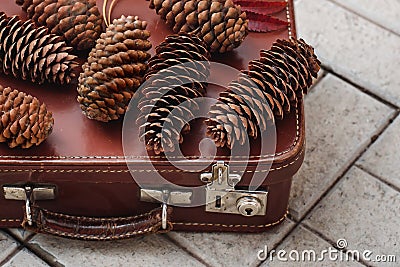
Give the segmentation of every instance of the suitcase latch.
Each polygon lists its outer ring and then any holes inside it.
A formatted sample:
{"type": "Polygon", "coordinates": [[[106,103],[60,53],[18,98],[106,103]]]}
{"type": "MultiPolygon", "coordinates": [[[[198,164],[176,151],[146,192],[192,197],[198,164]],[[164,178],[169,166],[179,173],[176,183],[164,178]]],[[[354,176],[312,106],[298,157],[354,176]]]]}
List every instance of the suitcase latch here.
{"type": "Polygon", "coordinates": [[[163,189],[159,189],[141,188],[140,191],[140,200],[146,202],[161,203],[165,202],[171,205],[187,205],[191,204],[192,192],[190,191],[171,191],[163,189]]]}
{"type": "Polygon", "coordinates": [[[206,211],[220,213],[239,214],[247,217],[259,215],[266,215],[267,199],[268,192],[264,191],[254,191],[240,190],[236,189],[236,185],[241,181],[241,176],[237,174],[231,174],[229,171],[229,165],[224,163],[223,161],[219,161],[214,165],[212,167],[212,173],[205,173],[201,174],[200,178],[202,182],[207,183],[206,190],[206,211]]]}
{"type": "Polygon", "coordinates": [[[26,219],[29,225],[32,225],[31,206],[33,201],[40,200],[50,200],[55,199],[55,191],[56,187],[52,185],[40,185],[35,186],[31,185],[4,185],[3,188],[4,198],[8,200],[18,200],[25,201],[26,219]]]}
{"type": "Polygon", "coordinates": [[[186,205],[191,203],[192,192],[188,191],[187,192],[175,191],[171,191],[167,189],[160,189],[140,188],[140,200],[143,201],[148,202],[161,203],[162,211],[162,229],[167,229],[167,211],[168,205],[186,205]]]}

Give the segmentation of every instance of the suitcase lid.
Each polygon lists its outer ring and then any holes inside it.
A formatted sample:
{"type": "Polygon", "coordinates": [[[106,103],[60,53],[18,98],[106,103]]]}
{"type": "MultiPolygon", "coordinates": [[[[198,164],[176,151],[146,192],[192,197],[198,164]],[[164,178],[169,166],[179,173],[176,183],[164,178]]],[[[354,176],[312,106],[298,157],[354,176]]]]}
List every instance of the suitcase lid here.
{"type": "MultiPolygon", "coordinates": [[[[11,149],[4,143],[0,143],[0,169],[6,170],[13,166],[19,166],[25,168],[44,168],[54,166],[89,168],[93,166],[106,165],[126,169],[126,158],[124,154],[122,143],[122,120],[106,123],[99,122],[87,119],[82,113],[77,101],[76,80],[70,85],[63,87],[50,84],[38,85],[0,74],[0,85],[7,86],[32,94],[47,104],[49,110],[53,112],[55,123],[53,132],[48,139],[39,146],[28,149],[11,149]]],[[[284,120],[276,122],[276,152],[266,155],[260,155],[257,151],[257,141],[252,142],[249,160],[244,161],[241,157],[229,157],[229,151],[222,149],[218,150],[216,160],[224,160],[241,165],[249,163],[248,165],[263,163],[276,166],[286,166],[299,159],[303,150],[304,138],[304,128],[303,105],[301,100],[300,103],[284,120]]],[[[260,49],[268,49],[277,38],[285,39],[296,36],[292,0],[287,3],[287,12],[283,12],[275,16],[289,21],[289,27],[285,30],[269,33],[257,33],[251,32],[240,47],[231,52],[222,55],[214,56],[212,60],[226,64],[238,69],[246,69],[248,61],[258,58],[260,49]]],[[[113,19],[122,15],[137,15],[148,22],[148,29],[152,34],[150,39],[153,45],[150,54],[154,55],[154,48],[163,40],[165,36],[172,33],[166,24],[159,17],[154,10],[148,8],[149,2],[142,0],[131,1],[127,0],[119,0],[113,12],[113,19]]],[[[184,157],[172,159],[190,165],[195,165],[199,163],[200,152],[196,144],[205,137],[205,125],[200,120],[193,126],[190,136],[181,146],[184,157]],[[188,159],[196,159],[196,162],[188,159]]],[[[136,149],[133,155],[129,155],[129,162],[140,166],[152,165],[168,166],[171,158],[167,159],[162,155],[156,155],[149,153],[144,149],[136,149]]],[[[16,14],[25,17],[24,11],[11,0],[2,4],[2,10],[9,16],[16,14]]],[[[211,86],[207,90],[210,96],[217,96],[220,88],[211,86]]],[[[101,8],[103,1],[98,0],[97,4],[101,8]]],[[[296,172],[299,166],[295,168],[292,172],[296,172]]]]}

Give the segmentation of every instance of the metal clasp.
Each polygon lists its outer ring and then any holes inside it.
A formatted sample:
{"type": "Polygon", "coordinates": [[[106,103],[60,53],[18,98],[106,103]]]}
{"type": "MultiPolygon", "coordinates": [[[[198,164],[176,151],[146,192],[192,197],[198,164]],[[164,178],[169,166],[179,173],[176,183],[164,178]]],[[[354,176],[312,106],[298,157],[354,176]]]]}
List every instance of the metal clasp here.
{"type": "Polygon", "coordinates": [[[205,183],[207,183],[215,189],[221,189],[225,190],[229,189],[234,190],[236,184],[240,182],[241,178],[241,176],[237,174],[230,174],[229,170],[229,166],[222,161],[217,161],[217,163],[216,164],[212,166],[212,172],[210,173],[202,173],[200,177],[201,181],[205,183]]]}
{"type": "Polygon", "coordinates": [[[205,183],[207,183],[206,190],[206,211],[210,212],[238,214],[245,216],[266,215],[267,198],[268,192],[264,191],[255,191],[237,190],[236,186],[241,180],[241,176],[237,174],[231,174],[229,170],[229,165],[224,163],[223,161],[219,161],[214,165],[212,167],[212,173],[204,173],[200,175],[200,180],[205,183]]]}
{"type": "Polygon", "coordinates": [[[162,194],[163,199],[162,204],[162,228],[163,230],[167,229],[167,203],[169,195],[169,191],[167,190],[163,190],[163,196],[162,194]]]}
{"type": "Polygon", "coordinates": [[[53,185],[39,185],[35,186],[31,185],[4,185],[3,190],[4,198],[8,200],[20,200],[25,201],[26,220],[29,225],[32,225],[32,214],[31,210],[32,202],[39,200],[48,200],[55,199],[55,193],[56,187],[53,185]]]}
{"type": "Polygon", "coordinates": [[[141,188],[140,191],[140,197],[141,201],[161,203],[162,213],[162,221],[161,219],[162,224],[161,226],[163,230],[167,229],[168,204],[190,204],[191,200],[192,192],[186,192],[170,191],[167,189],[159,189],[161,190],[153,189],[145,189],[141,188]]]}
{"type": "Polygon", "coordinates": [[[140,191],[140,200],[145,202],[162,203],[164,202],[170,205],[187,205],[192,203],[192,192],[190,191],[171,191],[164,189],[141,188],[140,191]]]}

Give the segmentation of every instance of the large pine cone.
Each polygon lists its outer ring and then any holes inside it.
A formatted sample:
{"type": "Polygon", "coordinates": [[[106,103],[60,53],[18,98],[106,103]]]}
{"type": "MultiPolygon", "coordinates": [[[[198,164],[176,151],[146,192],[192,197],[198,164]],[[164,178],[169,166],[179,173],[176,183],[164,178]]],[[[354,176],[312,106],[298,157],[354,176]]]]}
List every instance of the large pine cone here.
{"type": "Polygon", "coordinates": [[[34,145],[38,145],[44,141],[51,133],[53,128],[54,120],[51,112],[47,111],[47,107],[44,103],[40,103],[38,99],[22,92],[19,92],[8,87],[4,88],[0,85],[0,142],[8,142],[9,147],[13,148],[19,146],[23,148],[28,148],[34,145]]]}
{"type": "Polygon", "coordinates": [[[69,54],[72,48],[67,46],[64,41],[60,41],[58,36],[52,34],[48,34],[46,29],[43,27],[36,28],[30,20],[24,22],[20,20],[18,16],[8,17],[0,11],[0,70],[7,74],[13,74],[15,77],[41,84],[45,82],[50,82],[58,84],[69,84],[74,76],[73,69],[79,65],[75,62],[76,56],[69,54]]]}
{"type": "Polygon", "coordinates": [[[84,50],[92,48],[102,32],[102,18],[96,4],[96,0],[16,0],[17,4],[21,5],[23,10],[27,12],[28,18],[32,19],[38,26],[46,26],[54,34],[62,36],[68,44],[78,50],[84,50]]]}
{"type": "Polygon", "coordinates": [[[175,33],[183,31],[197,34],[208,46],[211,52],[218,52],[222,53],[232,50],[240,45],[248,33],[248,21],[246,18],[246,13],[241,11],[240,6],[234,4],[232,0],[150,0],[150,8],[155,9],[158,14],[172,27],[175,33]]]}
{"type": "Polygon", "coordinates": [[[220,94],[219,102],[212,107],[209,113],[209,118],[206,122],[207,126],[207,135],[211,137],[219,147],[226,146],[230,148],[237,142],[243,145],[246,139],[247,135],[255,139],[259,136],[259,131],[265,132],[267,128],[267,120],[272,118],[283,119],[285,113],[289,113],[292,106],[296,106],[299,100],[312,84],[317,75],[320,68],[320,62],[314,53],[314,49],[302,40],[277,40],[270,50],[262,50],[260,59],[251,61],[248,66],[248,70],[239,75],[238,79],[230,84],[227,90],[220,94]]]}
{"type": "Polygon", "coordinates": [[[147,22],[139,20],[138,17],[128,16],[129,17],[122,16],[121,18],[115,19],[97,41],[96,45],[89,54],[88,62],[83,65],[83,73],[79,76],[78,97],[77,99],[80,104],[84,114],[89,118],[104,122],[119,119],[121,115],[125,114],[127,107],[133,95],[144,80],[144,76],[147,69],[146,61],[151,57],[147,51],[151,48],[151,43],[147,40],[150,36],[150,32],[146,30],[147,22]]]}
{"type": "Polygon", "coordinates": [[[181,34],[168,36],[156,49],[156,55],[149,60],[149,70],[147,76],[149,84],[143,89],[143,96],[140,101],[138,106],[140,113],[137,122],[140,126],[141,140],[145,141],[147,150],[153,151],[157,154],[168,151],[175,151],[176,146],[183,142],[182,132],[184,134],[190,131],[190,127],[189,123],[194,117],[193,113],[199,109],[198,105],[193,99],[204,96],[205,92],[205,82],[209,73],[208,61],[210,56],[203,42],[197,37],[182,32],[181,34]]]}

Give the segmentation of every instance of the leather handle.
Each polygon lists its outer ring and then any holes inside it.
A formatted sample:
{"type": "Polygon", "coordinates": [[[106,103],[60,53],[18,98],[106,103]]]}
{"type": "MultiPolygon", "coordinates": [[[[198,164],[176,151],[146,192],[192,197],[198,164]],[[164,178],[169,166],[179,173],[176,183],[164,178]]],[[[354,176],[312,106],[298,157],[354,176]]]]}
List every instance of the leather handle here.
{"type": "Polygon", "coordinates": [[[95,217],[73,216],[52,212],[32,204],[31,210],[32,226],[28,223],[26,211],[22,225],[25,229],[39,233],[44,233],[76,239],[89,240],[112,240],[128,238],[135,236],[153,233],[163,233],[172,230],[172,223],[169,222],[170,215],[172,212],[172,208],[168,206],[167,213],[167,225],[166,229],[162,229],[162,207],[153,210],[147,213],[129,217],[101,218],[95,217]]]}

